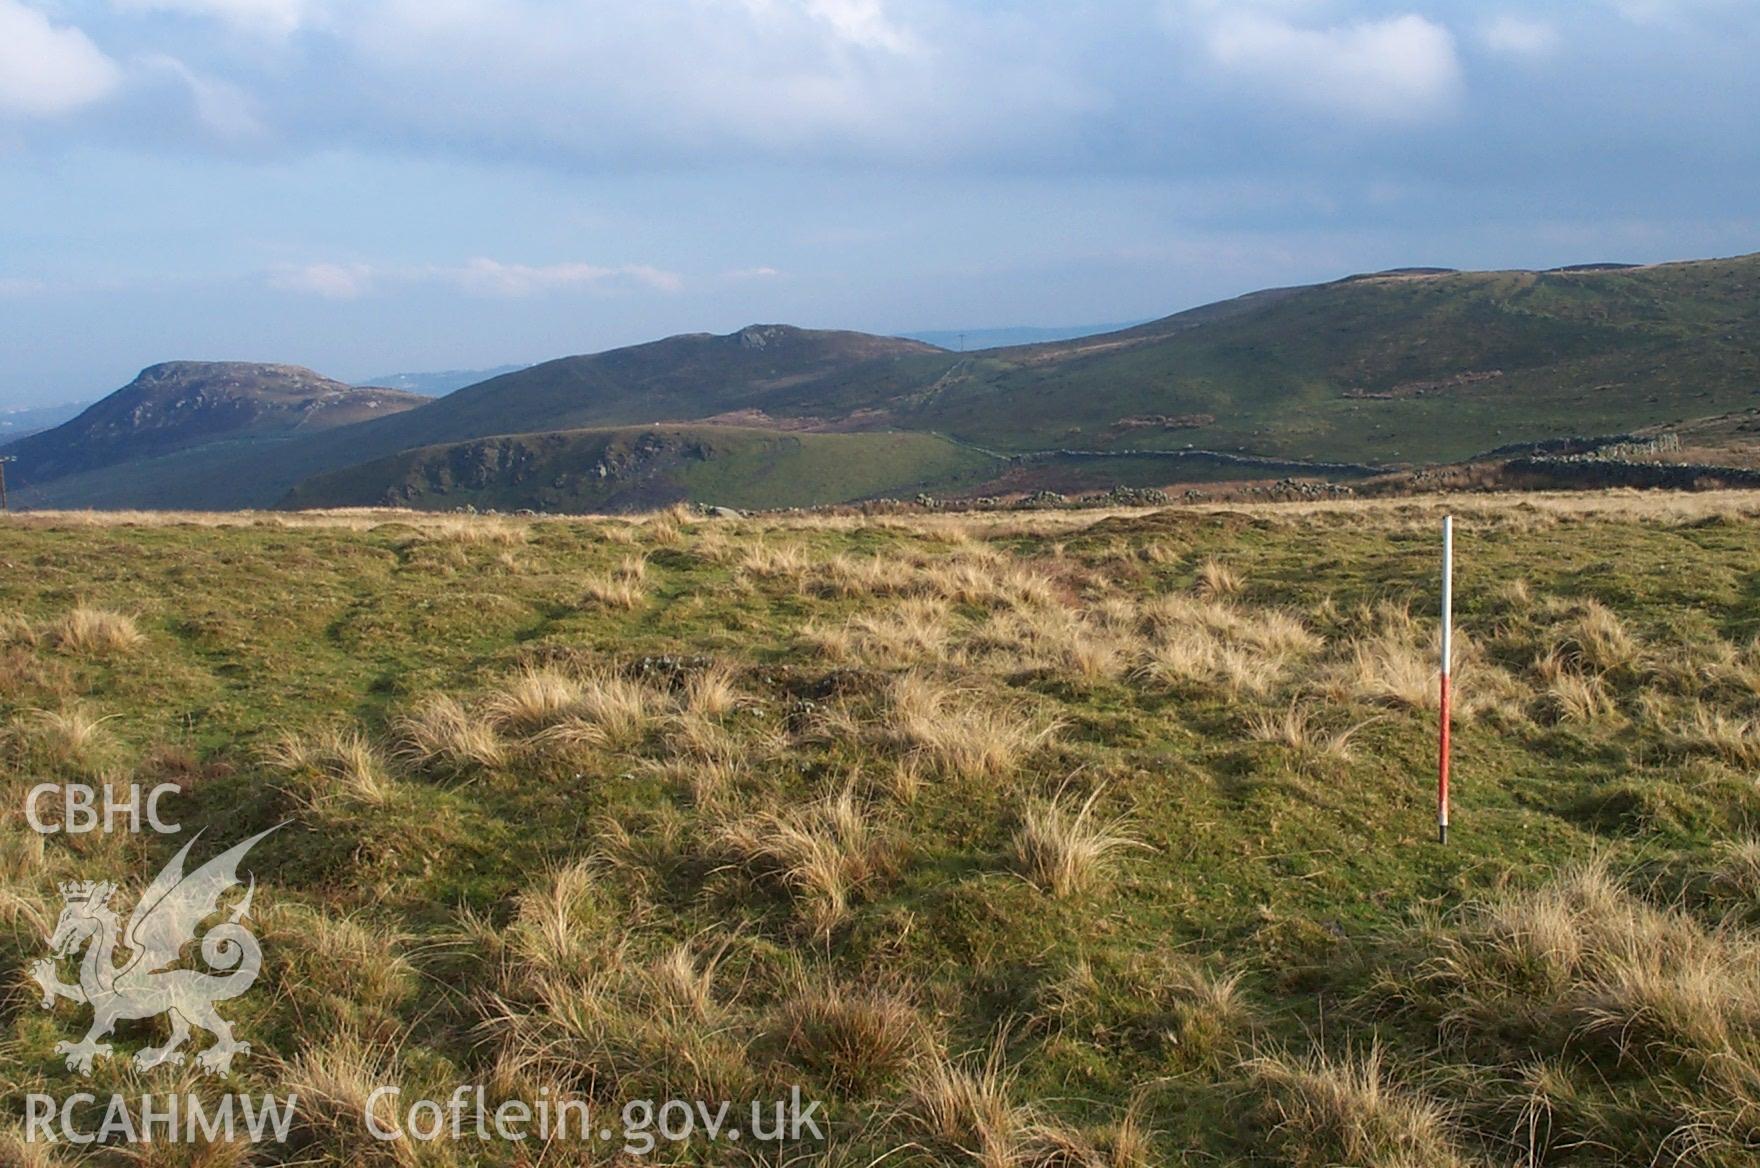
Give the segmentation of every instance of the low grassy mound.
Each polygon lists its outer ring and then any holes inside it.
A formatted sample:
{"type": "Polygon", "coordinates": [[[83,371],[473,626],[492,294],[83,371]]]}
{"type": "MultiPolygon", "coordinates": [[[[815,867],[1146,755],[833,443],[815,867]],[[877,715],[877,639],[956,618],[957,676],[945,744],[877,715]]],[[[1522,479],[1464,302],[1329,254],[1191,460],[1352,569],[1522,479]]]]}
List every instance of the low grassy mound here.
{"type": "MultiPolygon", "coordinates": [[[[1760,678],[1759,501],[1735,495],[1457,500],[1457,801],[1452,844],[1433,844],[1436,501],[1147,512],[701,519],[681,510],[627,519],[516,519],[393,513],[17,517],[1,526],[0,708],[0,932],[1,1142],[22,1130],[24,1092],[298,1091],[300,1120],[287,1147],[154,1150],[162,1163],[613,1163],[612,1149],[372,1141],[364,1116],[374,1086],[445,1100],[459,1083],[483,1084],[493,1099],[771,1099],[796,1086],[824,1103],[828,1144],[662,1147],[662,1163],[1122,1166],[1187,1162],[1330,1166],[1752,1164],[1760,1153],[1760,841],[1760,678]],[[195,830],[200,856],[284,821],[252,854],[263,978],[226,1010],[252,1049],[224,1080],[100,1059],[90,1080],[65,1072],[53,1046],[78,1037],[84,1008],[39,1009],[26,977],[59,910],[59,880],[116,880],[126,902],[195,830]],[[17,828],[25,790],[38,781],[177,783],[181,836],[43,836],[17,828]]],[[[160,1025],[126,1023],[115,1036],[119,1056],[164,1040],[160,1025]]],[[[74,1162],[67,1148],[35,1148],[22,1163],[74,1162]]]]}

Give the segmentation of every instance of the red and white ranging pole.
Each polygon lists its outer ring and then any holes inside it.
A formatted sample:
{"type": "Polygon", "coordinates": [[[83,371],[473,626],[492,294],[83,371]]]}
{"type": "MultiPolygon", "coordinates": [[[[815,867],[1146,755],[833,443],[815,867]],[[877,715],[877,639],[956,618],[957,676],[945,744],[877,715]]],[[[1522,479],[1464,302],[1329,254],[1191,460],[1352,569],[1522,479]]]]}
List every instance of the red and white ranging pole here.
{"type": "Polygon", "coordinates": [[[1449,821],[1450,709],[1450,671],[1451,663],[1453,527],[1452,516],[1445,516],[1443,520],[1439,713],[1439,753],[1437,802],[1439,843],[1447,844],[1449,821]]]}

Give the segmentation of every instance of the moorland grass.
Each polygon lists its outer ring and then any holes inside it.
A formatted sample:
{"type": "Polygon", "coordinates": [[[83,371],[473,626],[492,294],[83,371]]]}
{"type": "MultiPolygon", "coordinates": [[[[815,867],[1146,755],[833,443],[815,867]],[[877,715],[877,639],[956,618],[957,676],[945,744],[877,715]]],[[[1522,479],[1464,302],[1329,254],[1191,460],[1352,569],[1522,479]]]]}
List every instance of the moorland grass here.
{"type": "MultiPolygon", "coordinates": [[[[87,1088],[52,1053],[81,1021],[71,1003],[45,1014],[19,988],[58,912],[57,881],[113,879],[127,898],[198,829],[197,856],[285,821],[253,854],[265,964],[261,987],[226,1007],[253,1049],[228,1085],[306,1093],[296,1144],[254,1163],[414,1163],[440,1152],[366,1141],[358,1112],[369,1083],[625,1098],[772,1098],[794,1083],[826,1103],[835,1148],[766,1149],[757,1162],[1039,1165],[1752,1163],[1760,1094],[1760,951],[1755,912],[1760,704],[1760,496],[1613,494],[1140,511],[533,520],[370,511],[274,515],[27,515],[1,521],[0,754],[7,827],[0,844],[0,1084],[6,1095],[87,1088]],[[40,836],[20,829],[23,792],[39,780],[122,782],[175,780],[180,837],[40,836]],[[1433,844],[1436,519],[1457,514],[1457,799],[1451,845],[1433,844]]],[[[532,1163],[539,1149],[491,1145],[455,1162],[532,1163]]],[[[159,1038],[152,1025],[125,1024],[115,1039],[125,1054],[159,1038]]],[[[727,1148],[675,1150],[680,1163],[728,1163],[727,1148]]],[[[24,1163],[67,1163],[66,1148],[4,1153],[24,1163]]],[[[126,1063],[100,1063],[96,1090],[127,1084],[126,1063]]],[[[0,1142],[23,1117],[9,1101],[0,1142]]]]}

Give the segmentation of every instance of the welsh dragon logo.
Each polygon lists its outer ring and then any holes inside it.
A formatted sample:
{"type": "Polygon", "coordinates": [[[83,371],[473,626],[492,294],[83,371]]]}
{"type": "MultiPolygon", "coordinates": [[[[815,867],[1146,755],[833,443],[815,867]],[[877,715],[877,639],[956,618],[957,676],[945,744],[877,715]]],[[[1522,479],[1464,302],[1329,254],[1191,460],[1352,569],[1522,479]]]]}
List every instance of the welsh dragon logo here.
{"type": "Polygon", "coordinates": [[[275,827],[242,842],[185,876],[183,865],[194,839],[174,856],[143,891],[125,926],[110,903],[117,887],[106,882],[71,882],[59,887],[65,905],[49,942],[52,956],[35,962],[30,975],[43,989],[42,1007],[50,1010],[58,997],[93,1006],[92,1024],[82,1042],[56,1044],[69,1070],[90,1075],[94,1056],[112,1056],[112,1045],[102,1042],[119,1022],[168,1015],[172,1033],[163,1046],[140,1049],[132,1060],[137,1070],[186,1061],[179,1051],[195,1027],[213,1034],[216,1042],[197,1056],[198,1067],[215,1075],[229,1072],[233,1056],[249,1053],[250,1044],[238,1041],[214,1005],[240,996],[255,982],[261,967],[261,951],[255,937],[244,927],[255,891],[255,879],[226,919],[207,930],[200,942],[201,959],[218,975],[175,967],[203,921],[218,911],[221,897],[240,880],[236,870],[248,851],[275,827]],[[84,947],[77,986],[59,980],[56,961],[76,955],[84,947]],[[128,950],[127,958],[118,962],[118,944],[128,950]]]}

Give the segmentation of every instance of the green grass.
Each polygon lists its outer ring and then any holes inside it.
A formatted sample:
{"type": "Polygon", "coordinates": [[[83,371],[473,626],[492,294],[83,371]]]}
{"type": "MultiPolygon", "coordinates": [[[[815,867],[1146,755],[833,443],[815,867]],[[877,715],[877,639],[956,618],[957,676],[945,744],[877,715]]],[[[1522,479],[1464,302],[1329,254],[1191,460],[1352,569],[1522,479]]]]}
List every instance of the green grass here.
{"type": "MultiPolygon", "coordinates": [[[[528,1093],[541,1084],[612,1098],[766,1096],[794,1082],[827,1101],[843,1163],[961,1163],[974,1147],[992,1164],[1372,1164],[1749,1162],[1760,1026],[1751,900],[1760,704],[1760,542],[1749,498],[1621,496],[1596,500],[1456,501],[1461,663],[1454,840],[1433,844],[1433,712],[1427,709],[1438,504],[856,519],[496,521],[388,513],[89,523],[49,517],[0,524],[0,721],[9,819],[28,779],[124,772],[186,783],[174,811],[216,847],[288,818],[257,852],[264,980],[229,1009],[255,1047],[233,1086],[313,1083],[317,1069],[385,1063],[414,1093],[481,1081],[528,1093]],[[405,752],[401,716],[434,692],[452,695],[504,753],[445,765],[405,752]],[[359,731],[388,787],[371,798],[321,763],[274,763],[276,742],[328,728],[359,731]],[[1032,876],[1091,795],[1090,827],[1116,840],[1071,883],[1032,876]],[[74,642],[56,630],[77,606],[129,615],[145,640],[74,642]],[[34,712],[74,709],[105,719],[90,744],[73,750],[34,712]],[[1560,675],[1603,687],[1606,707],[1580,720],[1559,705],[1560,675]],[[522,668],[560,679],[548,713],[507,698],[522,668]],[[586,579],[634,581],[633,607],[596,598],[586,579]],[[1289,742],[1255,729],[1294,707],[1307,713],[1289,742]],[[1545,927],[1575,947],[1523,947],[1545,927]],[[735,694],[701,677],[719,661],[735,694]]],[[[10,985],[42,949],[13,897],[51,902],[58,878],[118,878],[131,893],[182,840],[51,838],[40,860],[15,864],[8,823],[0,976],[10,985]]],[[[21,1091],[75,1089],[49,1050],[80,1022],[15,994],[0,1010],[8,1117],[21,1091]]],[[[359,1162],[359,1123],[314,1111],[288,1161],[359,1162]]],[[[696,1147],[677,1159],[724,1164],[726,1151],[696,1147]]],[[[148,1043],[150,1027],[124,1027],[122,1050],[148,1043]]]]}

